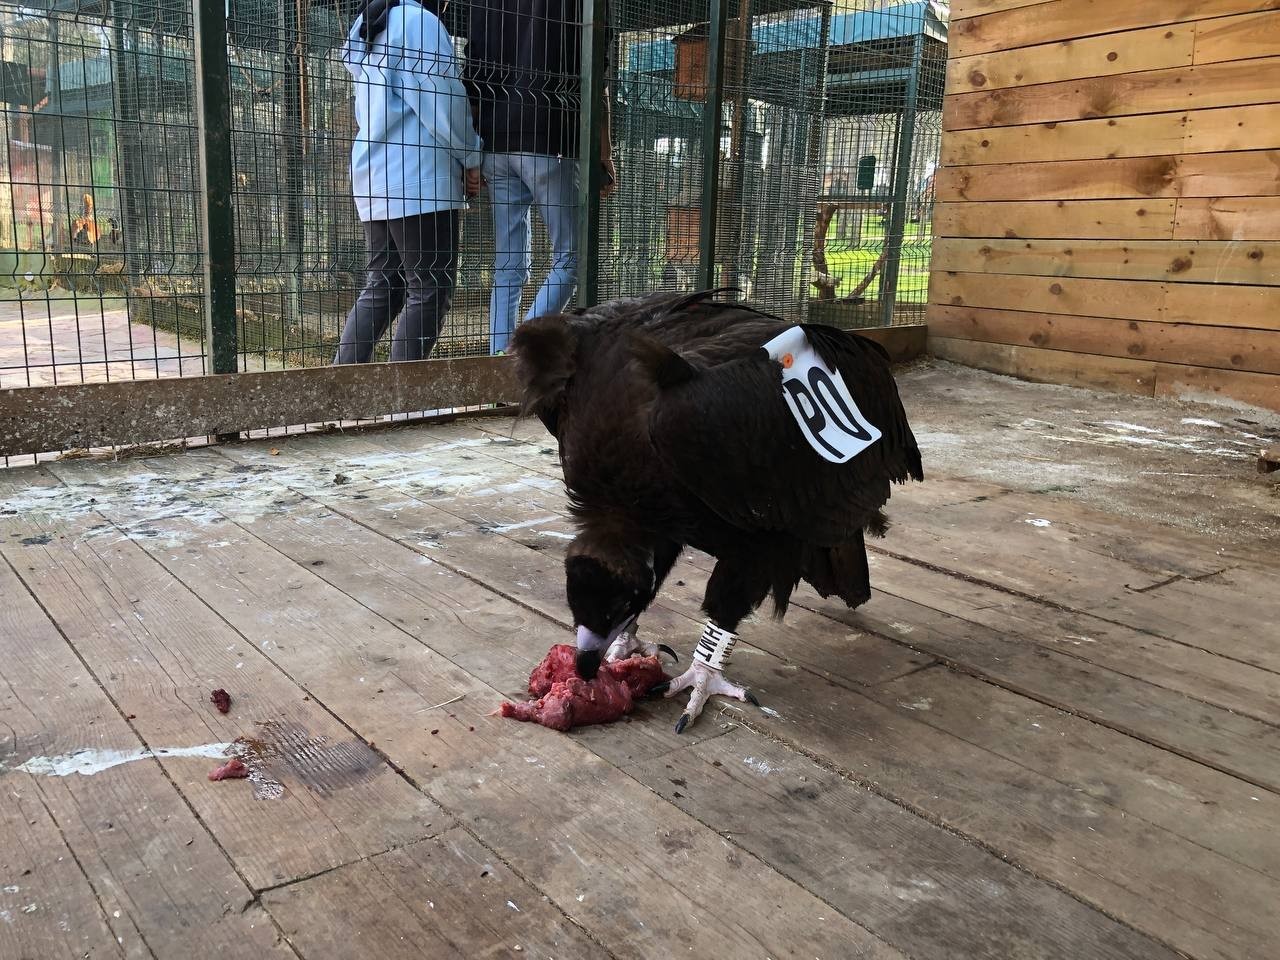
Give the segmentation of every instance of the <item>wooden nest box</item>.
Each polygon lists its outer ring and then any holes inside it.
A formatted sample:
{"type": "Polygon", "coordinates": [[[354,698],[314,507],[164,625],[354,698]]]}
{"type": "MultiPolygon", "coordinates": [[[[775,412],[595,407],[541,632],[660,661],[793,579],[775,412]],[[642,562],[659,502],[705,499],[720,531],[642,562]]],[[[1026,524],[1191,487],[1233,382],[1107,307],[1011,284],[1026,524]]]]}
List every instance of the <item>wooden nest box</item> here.
{"type": "Polygon", "coordinates": [[[673,91],[675,97],[687,101],[704,102],[707,94],[707,66],[709,26],[704,23],[696,26],[673,39],[675,51],[675,61],[673,91]]]}
{"type": "Polygon", "coordinates": [[[667,209],[667,222],[666,255],[668,262],[685,265],[698,263],[700,258],[700,237],[701,209],[699,205],[685,204],[670,204],[667,209]]]}

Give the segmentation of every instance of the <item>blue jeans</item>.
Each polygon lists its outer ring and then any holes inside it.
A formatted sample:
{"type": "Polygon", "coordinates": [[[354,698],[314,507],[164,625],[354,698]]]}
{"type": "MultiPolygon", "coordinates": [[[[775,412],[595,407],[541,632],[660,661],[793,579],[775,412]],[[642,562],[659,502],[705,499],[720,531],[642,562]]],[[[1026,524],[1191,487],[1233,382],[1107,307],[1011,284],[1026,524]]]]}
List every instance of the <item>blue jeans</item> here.
{"type": "Polygon", "coordinates": [[[491,354],[505,351],[516,325],[523,289],[530,279],[532,235],[529,218],[531,208],[535,203],[548,230],[553,250],[551,269],[525,319],[563,311],[575,293],[577,265],[578,162],[574,159],[527,153],[486,154],[482,165],[494,210],[496,254],[490,308],[491,354]]]}

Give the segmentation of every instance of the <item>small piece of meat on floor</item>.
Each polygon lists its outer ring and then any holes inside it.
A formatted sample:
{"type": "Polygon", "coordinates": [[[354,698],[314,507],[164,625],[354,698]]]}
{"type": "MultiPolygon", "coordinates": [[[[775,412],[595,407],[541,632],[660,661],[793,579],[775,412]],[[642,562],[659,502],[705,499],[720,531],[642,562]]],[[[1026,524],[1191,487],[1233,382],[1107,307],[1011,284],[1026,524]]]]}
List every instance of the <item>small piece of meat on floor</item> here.
{"type": "Polygon", "coordinates": [[[217,689],[212,692],[210,699],[220,713],[226,714],[229,712],[231,704],[231,696],[223,689],[217,689]]]}
{"type": "Polygon", "coordinates": [[[556,730],[566,731],[576,726],[613,722],[632,711],[636,699],[667,677],[656,657],[637,657],[603,664],[596,678],[590,682],[577,677],[574,663],[576,651],[573,646],[560,644],[552,648],[530,677],[529,691],[539,699],[524,703],[503,702],[499,710],[502,716],[540,724],[556,730]]]}
{"type": "Polygon", "coordinates": [[[234,758],[209,773],[207,778],[211,781],[219,781],[229,779],[243,779],[249,776],[250,770],[241,760],[234,758]]]}

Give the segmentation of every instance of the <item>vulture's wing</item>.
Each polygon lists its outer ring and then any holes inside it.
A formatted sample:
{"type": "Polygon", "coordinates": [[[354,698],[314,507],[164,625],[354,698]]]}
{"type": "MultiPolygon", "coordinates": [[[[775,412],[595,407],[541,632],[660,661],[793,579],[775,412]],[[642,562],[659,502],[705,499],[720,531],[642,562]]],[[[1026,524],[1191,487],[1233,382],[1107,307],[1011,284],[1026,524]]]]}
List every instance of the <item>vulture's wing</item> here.
{"type": "Polygon", "coordinates": [[[834,463],[814,451],[784,398],[782,366],[762,349],[745,350],[737,359],[705,367],[650,339],[637,339],[633,349],[641,367],[660,387],[650,418],[650,434],[656,452],[680,482],[726,521],[744,530],[785,532],[814,544],[833,545],[854,538],[889,498],[890,483],[922,478],[920,457],[883,350],[877,344],[830,328],[808,325],[803,328],[814,349],[831,368],[839,371],[863,419],[878,429],[882,436],[845,463],[834,463]]]}

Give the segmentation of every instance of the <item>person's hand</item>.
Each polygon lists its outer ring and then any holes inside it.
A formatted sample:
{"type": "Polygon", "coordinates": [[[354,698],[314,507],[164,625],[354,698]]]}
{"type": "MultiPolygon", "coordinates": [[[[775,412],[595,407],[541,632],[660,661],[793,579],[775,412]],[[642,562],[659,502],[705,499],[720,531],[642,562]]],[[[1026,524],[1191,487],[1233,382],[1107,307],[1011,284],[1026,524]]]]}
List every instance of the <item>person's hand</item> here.
{"type": "Polygon", "coordinates": [[[615,163],[611,156],[607,157],[602,157],[601,162],[603,169],[602,183],[600,194],[602,198],[608,198],[616,192],[617,188],[617,173],[615,163]]]}
{"type": "Polygon", "coordinates": [[[478,196],[481,190],[483,183],[482,173],[481,168],[472,168],[466,170],[464,174],[464,187],[465,195],[469,198],[473,198],[478,196]]]}

